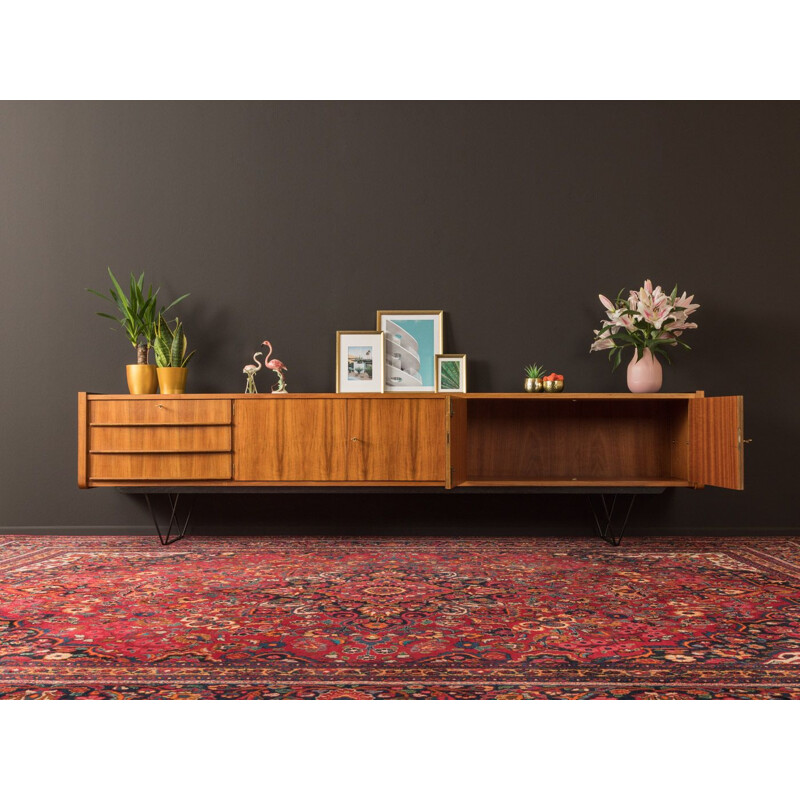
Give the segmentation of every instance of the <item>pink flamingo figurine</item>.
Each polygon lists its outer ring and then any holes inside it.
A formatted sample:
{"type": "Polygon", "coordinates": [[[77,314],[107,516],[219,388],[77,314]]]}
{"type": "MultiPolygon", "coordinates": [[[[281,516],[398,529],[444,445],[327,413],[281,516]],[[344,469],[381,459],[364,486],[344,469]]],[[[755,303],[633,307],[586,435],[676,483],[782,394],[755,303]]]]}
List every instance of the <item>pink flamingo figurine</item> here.
{"type": "Polygon", "coordinates": [[[258,393],[255,383],[255,374],[262,368],[262,364],[258,361],[258,357],[262,355],[260,351],[252,355],[255,363],[246,365],[243,369],[243,373],[247,376],[246,388],[245,393],[258,393]]]}
{"type": "Polygon", "coordinates": [[[286,384],[283,373],[287,368],[279,359],[270,359],[273,349],[271,343],[266,340],[261,345],[269,348],[269,351],[264,359],[264,366],[274,371],[278,377],[278,383],[273,386],[273,393],[286,393],[286,384]]]}

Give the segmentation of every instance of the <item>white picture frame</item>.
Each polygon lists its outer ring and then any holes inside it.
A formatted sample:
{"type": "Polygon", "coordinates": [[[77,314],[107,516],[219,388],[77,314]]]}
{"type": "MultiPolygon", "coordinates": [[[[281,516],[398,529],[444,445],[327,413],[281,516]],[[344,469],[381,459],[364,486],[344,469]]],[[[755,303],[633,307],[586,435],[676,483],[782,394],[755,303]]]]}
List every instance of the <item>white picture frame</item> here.
{"type": "Polygon", "coordinates": [[[385,336],[381,331],[338,331],[336,335],[336,393],[384,393],[385,336]]]}
{"type": "Polygon", "coordinates": [[[394,311],[378,310],[377,315],[377,328],[386,334],[385,348],[386,356],[384,371],[385,392],[436,392],[435,355],[443,353],[443,311],[394,311]]]}

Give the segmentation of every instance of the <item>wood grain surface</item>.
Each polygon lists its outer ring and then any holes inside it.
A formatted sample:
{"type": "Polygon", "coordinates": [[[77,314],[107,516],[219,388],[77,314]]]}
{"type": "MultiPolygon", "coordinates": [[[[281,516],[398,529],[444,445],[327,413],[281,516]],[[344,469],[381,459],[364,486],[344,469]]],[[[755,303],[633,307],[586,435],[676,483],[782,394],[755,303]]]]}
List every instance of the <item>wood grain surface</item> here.
{"type": "Polygon", "coordinates": [[[92,480],[151,481],[226,480],[232,477],[231,453],[195,454],[149,454],[130,453],[126,454],[89,454],[89,470],[92,480]]]}
{"type": "Polygon", "coordinates": [[[448,440],[446,472],[447,482],[447,489],[464,483],[467,479],[468,405],[467,400],[463,397],[450,396],[448,400],[449,410],[447,421],[448,440]]]}
{"type": "Polygon", "coordinates": [[[604,481],[661,481],[676,478],[672,473],[672,440],[680,428],[679,421],[686,413],[686,400],[641,400],[637,403],[593,400],[589,402],[535,403],[513,400],[468,399],[468,422],[467,473],[469,481],[604,481]]]}
{"type": "Polygon", "coordinates": [[[89,422],[94,425],[104,424],[231,424],[231,401],[227,399],[190,399],[183,397],[148,397],[144,400],[130,399],[121,400],[89,399],[89,422]]]}
{"type": "Polygon", "coordinates": [[[346,480],[347,429],[346,400],[316,399],[297,399],[290,403],[254,402],[234,401],[235,476],[237,481],[333,481],[346,480]]]}
{"type": "Polygon", "coordinates": [[[446,396],[421,399],[400,398],[382,399],[349,398],[347,402],[347,430],[348,436],[347,479],[357,481],[445,481],[446,415],[446,396]]]}
{"type": "Polygon", "coordinates": [[[701,393],[675,395],[558,395],[558,402],[534,402],[525,394],[281,395],[199,395],[162,398],[78,394],[78,486],[117,485],[322,486],[326,485],[375,486],[577,486],[662,487],[711,484],[734,489],[743,488],[742,427],[742,397],[705,398],[701,393]]]}
{"type": "Polygon", "coordinates": [[[118,427],[106,426],[90,428],[90,453],[161,452],[223,452],[231,450],[231,427],[224,425],[188,426],[152,425],[154,426],[118,427]]]}
{"type": "Polygon", "coordinates": [[[689,427],[691,440],[690,451],[690,478],[697,486],[708,485],[740,490],[744,488],[743,441],[743,396],[727,396],[723,397],[705,397],[690,401],[689,427]]]}

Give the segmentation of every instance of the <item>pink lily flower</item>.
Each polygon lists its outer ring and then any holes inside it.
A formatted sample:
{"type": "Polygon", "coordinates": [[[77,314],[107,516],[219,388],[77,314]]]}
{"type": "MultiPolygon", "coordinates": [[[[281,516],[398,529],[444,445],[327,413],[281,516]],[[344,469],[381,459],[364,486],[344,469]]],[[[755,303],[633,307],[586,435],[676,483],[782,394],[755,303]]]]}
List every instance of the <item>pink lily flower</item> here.
{"type": "Polygon", "coordinates": [[[638,291],[631,290],[627,300],[612,301],[605,295],[598,295],[608,319],[601,321],[601,329],[594,331],[595,338],[590,351],[606,350],[626,347],[631,345],[630,337],[635,341],[645,345],[650,341],[656,341],[661,345],[676,346],[683,331],[698,327],[695,323],[688,322],[686,318],[701,306],[693,302],[695,296],[684,293],[679,297],[665,294],[660,284],[654,287],[651,279],[646,279],[638,291]],[[623,330],[631,335],[622,339],[615,338],[623,330]]]}
{"type": "Polygon", "coordinates": [[[604,295],[600,294],[599,298],[601,302],[609,311],[614,312],[615,308],[614,304],[604,295]]]}

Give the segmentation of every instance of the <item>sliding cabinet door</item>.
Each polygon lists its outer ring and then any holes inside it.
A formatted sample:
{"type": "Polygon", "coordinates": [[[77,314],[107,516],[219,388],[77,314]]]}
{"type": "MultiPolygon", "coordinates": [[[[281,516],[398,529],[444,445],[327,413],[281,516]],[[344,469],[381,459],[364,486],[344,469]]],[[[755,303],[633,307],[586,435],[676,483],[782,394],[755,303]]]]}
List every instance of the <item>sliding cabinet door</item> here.
{"type": "Polygon", "coordinates": [[[342,399],[302,399],[265,397],[256,399],[236,400],[234,411],[234,478],[238,481],[283,481],[290,482],[321,481],[342,481],[346,479],[346,401],[342,399]]]}
{"type": "Polygon", "coordinates": [[[445,482],[446,418],[446,397],[427,398],[389,398],[371,399],[347,398],[348,455],[347,460],[347,479],[351,481],[445,482]]]}

